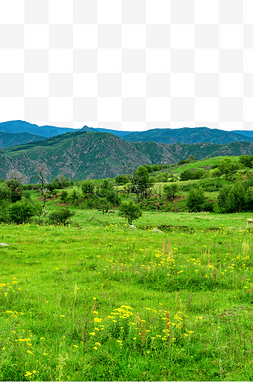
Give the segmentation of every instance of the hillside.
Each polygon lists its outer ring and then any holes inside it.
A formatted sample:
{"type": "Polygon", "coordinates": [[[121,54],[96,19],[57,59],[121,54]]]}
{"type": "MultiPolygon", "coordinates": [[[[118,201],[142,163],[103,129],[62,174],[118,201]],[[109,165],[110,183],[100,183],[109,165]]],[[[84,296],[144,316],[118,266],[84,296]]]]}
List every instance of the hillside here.
{"type": "Polygon", "coordinates": [[[134,168],[144,164],[171,164],[176,163],[181,159],[187,159],[190,155],[194,155],[197,160],[200,159],[217,156],[253,154],[253,143],[241,142],[232,143],[225,145],[220,145],[212,143],[200,143],[191,145],[178,143],[174,145],[152,142],[127,142],[109,133],[101,133],[80,132],[69,133],[40,141],[18,146],[6,148],[1,151],[0,162],[0,178],[6,179],[7,173],[14,168],[29,178],[33,175],[36,164],[44,164],[46,169],[46,177],[48,181],[62,174],[72,179],[78,179],[82,180],[86,178],[94,179],[99,178],[114,177],[119,174],[125,173],[127,168],[132,163],[134,168]]]}
{"type": "Polygon", "coordinates": [[[14,146],[28,143],[45,139],[45,137],[32,134],[24,132],[20,133],[12,133],[0,132],[0,148],[5,148],[10,146],[14,146]]]}
{"type": "Polygon", "coordinates": [[[159,143],[165,143],[169,144],[182,143],[192,144],[197,143],[213,143],[224,144],[232,142],[253,142],[253,137],[248,137],[244,135],[222,130],[214,129],[210,129],[206,127],[197,127],[195,128],[164,129],[154,129],[146,131],[140,132],[135,132],[130,134],[123,137],[124,140],[131,142],[135,142],[137,141],[142,142],[153,141],[159,143]]]}

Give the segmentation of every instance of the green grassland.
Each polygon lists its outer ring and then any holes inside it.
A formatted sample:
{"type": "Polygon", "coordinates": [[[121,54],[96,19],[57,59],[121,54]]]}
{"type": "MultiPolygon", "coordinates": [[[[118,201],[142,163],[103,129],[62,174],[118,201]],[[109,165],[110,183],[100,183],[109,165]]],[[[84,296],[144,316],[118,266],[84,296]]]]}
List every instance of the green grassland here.
{"type": "MultiPolygon", "coordinates": [[[[61,190],[46,200],[46,214],[66,206],[75,213],[66,226],[48,224],[47,218],[34,216],[29,223],[17,225],[0,224],[0,242],[9,245],[0,247],[1,264],[0,271],[0,380],[44,381],[49,380],[67,381],[116,380],[152,381],[161,380],[181,380],[224,381],[253,380],[252,344],[253,292],[253,228],[247,226],[247,219],[252,218],[252,212],[235,213],[197,212],[187,212],[186,208],[180,210],[180,203],[184,203],[187,195],[186,186],[201,184],[202,179],[176,182],[179,187],[174,201],[166,200],[163,194],[165,182],[155,182],[150,199],[142,201],[142,216],[134,222],[135,227],[130,227],[114,205],[109,213],[87,208],[87,198],[80,189],[80,182],[68,189],[68,197],[64,203],[60,198],[61,190]],[[167,212],[159,209],[159,202],[165,208],[171,203],[178,207],[177,212],[167,212]],[[145,202],[153,203],[154,210],[144,210],[145,202]],[[70,200],[75,189],[78,196],[76,203],[70,200]]],[[[161,173],[167,171],[177,179],[184,170],[204,168],[209,170],[220,163],[223,157],[210,159],[162,169],[161,173]]],[[[34,189],[22,194],[42,203],[40,192],[34,189]]],[[[243,180],[251,170],[239,168],[233,178],[243,180]]],[[[218,190],[204,193],[209,200],[217,201],[218,190]]],[[[123,190],[125,186],[116,186],[115,190],[123,190]]],[[[128,199],[127,194],[121,194],[122,199],[128,199]]],[[[238,158],[229,157],[238,164],[238,158]]],[[[130,199],[135,199],[135,195],[130,194],[130,199]]]]}
{"type": "MultiPolygon", "coordinates": [[[[130,229],[118,214],[102,214],[96,210],[77,210],[70,226],[42,226],[31,224],[0,226],[0,241],[9,245],[1,248],[1,273],[0,296],[1,303],[0,380],[253,380],[252,355],[252,312],[253,294],[252,270],[253,264],[252,251],[253,239],[252,230],[246,228],[246,220],[251,214],[173,213],[144,212],[136,224],[138,229],[130,229]],[[164,226],[163,233],[153,232],[151,228],[164,226]]],[[[48,210],[55,208],[52,200],[46,204],[48,210]]]]}

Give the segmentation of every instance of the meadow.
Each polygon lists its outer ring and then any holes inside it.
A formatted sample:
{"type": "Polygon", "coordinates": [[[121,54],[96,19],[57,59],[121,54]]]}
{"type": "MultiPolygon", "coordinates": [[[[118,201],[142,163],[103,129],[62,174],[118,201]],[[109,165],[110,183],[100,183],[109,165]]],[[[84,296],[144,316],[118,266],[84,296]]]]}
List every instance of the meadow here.
{"type": "Polygon", "coordinates": [[[253,230],[246,227],[246,219],[252,217],[250,213],[218,214],[205,212],[197,213],[173,213],[143,212],[143,216],[135,223],[137,229],[130,228],[118,214],[103,214],[95,210],[82,210],[73,208],[77,213],[66,227],[32,224],[12,225],[0,224],[0,242],[9,246],[0,246],[1,266],[0,299],[1,303],[0,320],[0,380],[59,380],[213,380],[253,380],[253,347],[252,323],[253,283],[252,277],[253,257],[253,230]],[[151,231],[155,227],[163,232],[151,231]]]}

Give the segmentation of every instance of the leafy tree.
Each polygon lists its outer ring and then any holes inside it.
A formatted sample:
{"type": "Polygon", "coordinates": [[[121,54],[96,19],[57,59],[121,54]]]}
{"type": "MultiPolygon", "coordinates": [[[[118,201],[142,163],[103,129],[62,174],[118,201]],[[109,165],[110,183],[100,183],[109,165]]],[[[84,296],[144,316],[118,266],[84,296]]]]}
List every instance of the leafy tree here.
{"type": "Polygon", "coordinates": [[[227,201],[229,190],[230,190],[230,186],[228,185],[224,185],[220,191],[217,200],[218,206],[221,212],[227,212],[227,201]]]}
{"type": "Polygon", "coordinates": [[[10,200],[11,198],[11,191],[10,189],[5,182],[0,182],[0,203],[5,200],[10,200]]]}
{"type": "Polygon", "coordinates": [[[108,212],[109,210],[112,206],[112,205],[106,198],[102,198],[100,197],[96,199],[95,204],[95,205],[98,210],[103,212],[103,214],[108,212]]]}
{"type": "Polygon", "coordinates": [[[73,190],[72,195],[71,193],[70,198],[74,204],[78,199],[78,195],[76,191],[77,190],[73,190]]]}
{"type": "Polygon", "coordinates": [[[68,219],[74,215],[75,213],[67,208],[66,208],[56,211],[52,211],[48,216],[48,220],[50,224],[58,225],[59,224],[63,224],[64,226],[68,223],[68,219]]]}
{"type": "Polygon", "coordinates": [[[33,205],[26,200],[28,199],[23,199],[25,200],[18,201],[14,203],[9,206],[9,214],[11,222],[18,223],[16,224],[21,224],[28,221],[30,218],[36,214],[36,211],[33,205]]]}
{"type": "Polygon", "coordinates": [[[188,162],[194,162],[196,160],[194,156],[192,155],[191,154],[188,158],[188,162]]]}
{"type": "Polygon", "coordinates": [[[149,174],[145,166],[140,166],[134,173],[132,179],[132,192],[137,194],[137,198],[139,202],[140,197],[142,197],[147,196],[148,192],[148,189],[154,185],[150,182],[149,174]]]}
{"type": "Polygon", "coordinates": [[[119,209],[119,215],[122,216],[127,219],[128,223],[128,224],[132,224],[133,220],[135,220],[140,219],[138,218],[142,216],[142,213],[139,205],[136,204],[132,201],[126,202],[128,201],[123,201],[120,206],[119,209]]]}
{"type": "Polygon", "coordinates": [[[192,179],[192,173],[189,169],[184,171],[183,171],[180,176],[180,180],[182,181],[186,181],[192,179]]]}
{"type": "Polygon", "coordinates": [[[7,180],[6,183],[9,188],[11,191],[11,201],[14,203],[19,200],[21,200],[22,193],[23,187],[23,186],[18,180],[14,179],[9,179],[11,180],[7,180]]]}
{"type": "Polygon", "coordinates": [[[249,187],[246,192],[245,195],[245,209],[248,211],[253,211],[253,187],[249,187]]]}
{"type": "Polygon", "coordinates": [[[204,202],[205,204],[205,199],[204,192],[203,188],[191,188],[189,192],[186,200],[186,204],[189,210],[194,212],[198,212],[202,210],[203,206],[204,202]]]}
{"type": "Polygon", "coordinates": [[[253,166],[253,155],[249,156],[250,155],[244,155],[239,157],[239,163],[243,165],[245,167],[247,167],[252,168],[253,166]]]}
{"type": "Polygon", "coordinates": [[[165,185],[163,190],[166,197],[170,200],[175,198],[175,193],[177,192],[178,188],[177,184],[173,184],[169,185],[165,185]]]}
{"type": "Polygon", "coordinates": [[[119,196],[117,192],[114,188],[112,182],[108,181],[110,180],[105,179],[98,187],[97,190],[97,195],[98,197],[103,199],[106,198],[110,204],[114,206],[118,206],[120,204],[120,200],[119,196]]]}
{"type": "Polygon", "coordinates": [[[233,185],[230,188],[227,199],[226,205],[227,209],[227,212],[241,212],[245,207],[245,191],[243,185],[242,187],[242,182],[238,182],[233,185]]]}
{"type": "Polygon", "coordinates": [[[86,179],[88,180],[83,181],[81,184],[82,191],[83,193],[86,197],[88,196],[92,196],[94,193],[95,187],[94,183],[90,180],[86,179]]]}

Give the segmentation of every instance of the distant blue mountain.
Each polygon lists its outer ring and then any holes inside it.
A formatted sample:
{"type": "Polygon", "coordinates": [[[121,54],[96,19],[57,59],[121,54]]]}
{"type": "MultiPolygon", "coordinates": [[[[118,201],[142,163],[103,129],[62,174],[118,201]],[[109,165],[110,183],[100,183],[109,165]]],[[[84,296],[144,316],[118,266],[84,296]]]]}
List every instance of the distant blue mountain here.
{"type": "Polygon", "coordinates": [[[26,132],[35,135],[46,137],[51,137],[62,134],[70,132],[79,131],[78,129],[64,128],[57,127],[53,126],[37,126],[39,125],[29,123],[25,121],[19,120],[16,120],[12,121],[4,122],[0,123],[0,131],[10,133],[19,133],[26,132]]]}
{"type": "Polygon", "coordinates": [[[235,131],[231,131],[231,133],[235,133],[247,136],[248,137],[253,137],[253,131],[249,130],[233,130],[235,131]]]}
{"type": "Polygon", "coordinates": [[[35,135],[46,137],[46,138],[71,132],[80,131],[100,132],[107,133],[111,133],[119,137],[122,137],[133,132],[128,131],[122,131],[100,128],[94,128],[86,126],[86,125],[81,129],[64,128],[60,127],[46,125],[42,126],[38,126],[37,124],[32,124],[25,121],[19,120],[4,122],[0,123],[0,131],[8,133],[19,133],[26,132],[35,135]]]}

